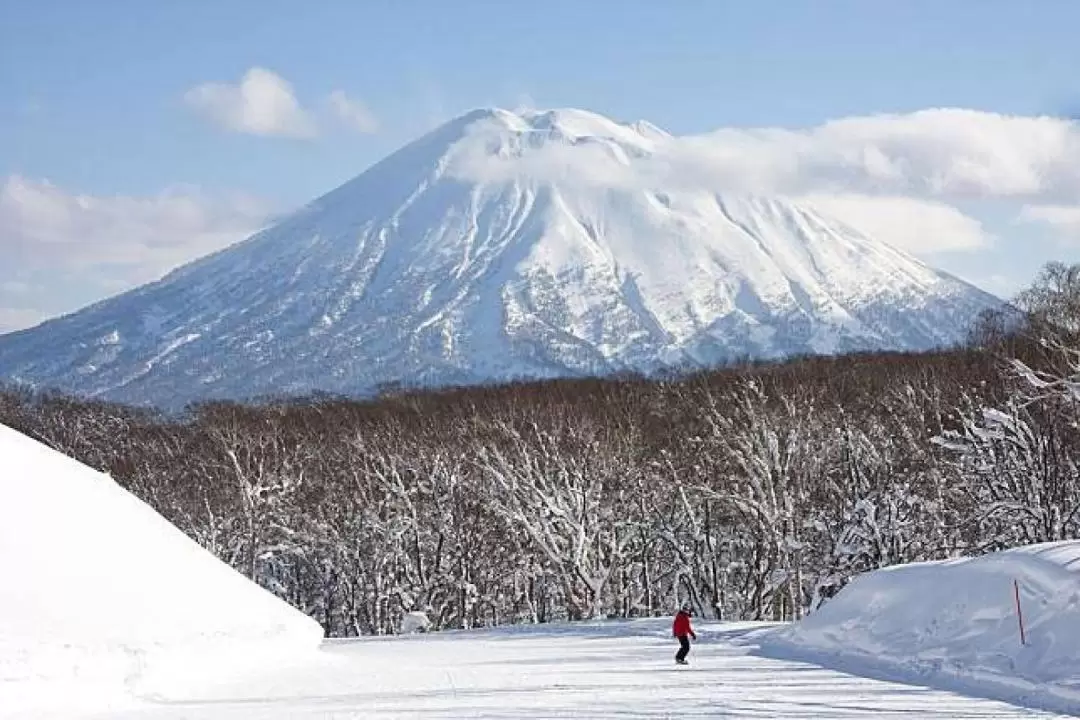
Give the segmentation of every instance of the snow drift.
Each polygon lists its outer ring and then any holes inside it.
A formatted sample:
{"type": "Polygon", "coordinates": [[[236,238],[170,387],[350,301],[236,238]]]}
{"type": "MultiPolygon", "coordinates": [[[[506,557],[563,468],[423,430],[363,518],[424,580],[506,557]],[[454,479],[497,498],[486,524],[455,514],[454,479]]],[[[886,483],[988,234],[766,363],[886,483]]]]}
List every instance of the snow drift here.
{"type": "Polygon", "coordinates": [[[770,632],[767,650],[860,672],[883,672],[887,675],[1070,713],[1080,711],[1080,541],[1063,541],[1022,547],[978,557],[895,566],[860,575],[831,600],[797,624],[770,632]],[[1022,646],[1013,583],[1018,585],[1026,639],[1022,646]]]}
{"type": "Polygon", "coordinates": [[[318,646],[323,634],[319,625],[225,565],[108,477],[0,424],[0,707],[5,711],[61,701],[81,706],[129,694],[168,694],[171,682],[243,668],[242,658],[265,660],[293,655],[318,646]]]}

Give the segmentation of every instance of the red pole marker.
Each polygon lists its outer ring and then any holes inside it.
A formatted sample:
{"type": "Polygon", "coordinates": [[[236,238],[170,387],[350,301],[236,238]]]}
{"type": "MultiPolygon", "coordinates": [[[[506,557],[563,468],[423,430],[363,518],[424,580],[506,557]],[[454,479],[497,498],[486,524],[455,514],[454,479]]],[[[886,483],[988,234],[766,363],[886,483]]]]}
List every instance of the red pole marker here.
{"type": "Polygon", "coordinates": [[[1021,645],[1025,645],[1026,643],[1022,611],[1020,602],[1020,598],[1018,581],[1014,579],[1014,591],[1016,608],[1018,619],[1021,645]]]}

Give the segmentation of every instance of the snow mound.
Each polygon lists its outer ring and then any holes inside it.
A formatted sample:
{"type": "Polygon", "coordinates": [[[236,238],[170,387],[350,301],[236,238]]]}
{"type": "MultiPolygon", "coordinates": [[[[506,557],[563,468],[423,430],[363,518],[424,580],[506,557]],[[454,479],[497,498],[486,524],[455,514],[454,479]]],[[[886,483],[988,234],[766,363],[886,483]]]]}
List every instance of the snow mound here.
{"type": "Polygon", "coordinates": [[[1070,713],[1080,713],[1080,554],[1080,541],[1062,541],[1021,547],[978,557],[894,566],[858,576],[833,599],[795,625],[772,631],[766,650],[864,673],[885,672],[888,676],[1070,713]],[[1022,646],[1016,600],[1017,588],[1026,638],[1022,646]]]}
{"type": "Polygon", "coordinates": [[[323,634],[319,625],[218,560],[107,476],[0,424],[0,707],[8,711],[66,703],[83,707],[90,703],[113,703],[124,697],[169,695],[179,683],[245,670],[240,658],[259,658],[260,664],[318,647],[323,634]]]}

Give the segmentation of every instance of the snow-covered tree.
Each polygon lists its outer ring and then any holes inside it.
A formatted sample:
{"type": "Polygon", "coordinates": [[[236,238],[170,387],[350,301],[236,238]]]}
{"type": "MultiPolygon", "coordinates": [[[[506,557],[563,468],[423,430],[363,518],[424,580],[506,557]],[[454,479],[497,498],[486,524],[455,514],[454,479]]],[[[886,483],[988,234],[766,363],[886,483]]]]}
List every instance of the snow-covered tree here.
{"type": "Polygon", "coordinates": [[[522,530],[545,558],[561,583],[571,618],[596,617],[603,611],[604,593],[615,569],[626,561],[626,553],[636,531],[624,507],[630,484],[625,464],[620,460],[619,439],[606,437],[603,428],[590,424],[565,426],[561,437],[534,424],[522,431],[504,425],[500,428],[505,440],[503,446],[491,445],[481,448],[477,461],[491,482],[495,510],[514,526],[522,530]]]}

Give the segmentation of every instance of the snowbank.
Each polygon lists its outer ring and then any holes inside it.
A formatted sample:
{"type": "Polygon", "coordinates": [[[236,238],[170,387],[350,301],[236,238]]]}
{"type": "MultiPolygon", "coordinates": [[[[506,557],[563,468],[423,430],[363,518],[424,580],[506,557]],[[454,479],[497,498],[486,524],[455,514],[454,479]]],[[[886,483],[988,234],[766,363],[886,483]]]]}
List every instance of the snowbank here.
{"type": "Polygon", "coordinates": [[[121,698],[142,695],[167,696],[185,683],[218,676],[227,671],[242,672],[251,661],[271,662],[320,645],[321,627],[217,559],[108,477],[0,424],[0,707],[7,712],[46,705],[122,702],[121,698]]]}
{"type": "Polygon", "coordinates": [[[772,631],[764,644],[767,654],[793,656],[858,672],[877,674],[1069,713],[1080,713],[1080,541],[1064,541],[1023,547],[979,557],[896,566],[868,573],[853,580],[841,593],[798,624],[772,631]],[[1018,583],[1026,640],[1021,646],[1014,582],[1018,583]]]}

